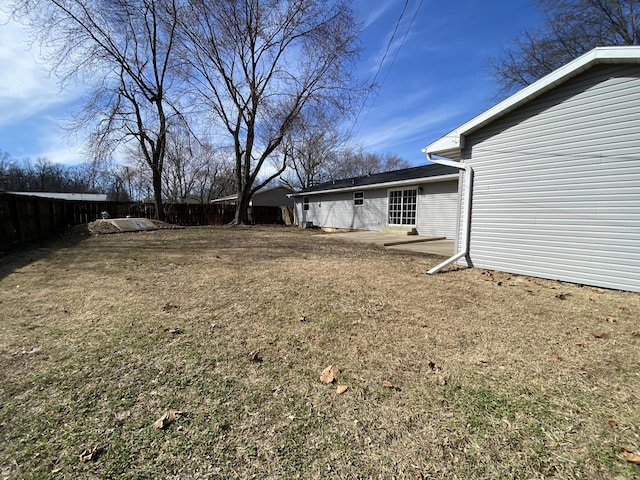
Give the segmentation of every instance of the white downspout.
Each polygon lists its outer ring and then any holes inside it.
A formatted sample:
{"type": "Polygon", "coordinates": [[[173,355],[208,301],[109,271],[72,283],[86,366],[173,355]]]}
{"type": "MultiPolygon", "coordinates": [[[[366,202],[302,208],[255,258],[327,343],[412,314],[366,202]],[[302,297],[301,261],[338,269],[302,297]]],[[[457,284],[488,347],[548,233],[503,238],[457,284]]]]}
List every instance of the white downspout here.
{"type": "Polygon", "coordinates": [[[425,151],[428,160],[434,163],[459,169],[465,171],[464,184],[463,213],[462,226],[462,244],[458,253],[430,270],[426,273],[431,275],[436,273],[446,266],[468,255],[469,251],[469,242],[471,214],[472,187],[473,177],[473,170],[470,165],[446,159],[436,159],[432,158],[430,153],[425,151]]]}

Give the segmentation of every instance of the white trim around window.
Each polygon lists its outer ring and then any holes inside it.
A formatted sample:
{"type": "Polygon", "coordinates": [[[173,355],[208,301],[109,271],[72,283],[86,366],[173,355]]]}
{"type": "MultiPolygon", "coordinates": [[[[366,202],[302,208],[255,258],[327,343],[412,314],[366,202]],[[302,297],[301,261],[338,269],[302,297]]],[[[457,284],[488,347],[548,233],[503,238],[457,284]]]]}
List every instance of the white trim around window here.
{"type": "Polygon", "coordinates": [[[387,220],[389,226],[415,226],[417,223],[418,186],[411,186],[398,189],[388,189],[388,213],[387,220]]]}

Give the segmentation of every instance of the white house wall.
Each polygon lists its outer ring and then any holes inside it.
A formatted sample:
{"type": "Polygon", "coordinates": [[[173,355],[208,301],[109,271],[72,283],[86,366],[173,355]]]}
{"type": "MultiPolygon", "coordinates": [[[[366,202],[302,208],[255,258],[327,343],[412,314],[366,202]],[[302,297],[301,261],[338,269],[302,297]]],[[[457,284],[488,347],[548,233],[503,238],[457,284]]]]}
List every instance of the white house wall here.
{"type": "Polygon", "coordinates": [[[471,259],[474,266],[618,289],[640,291],[640,67],[627,65],[601,65],[593,68],[467,137],[464,157],[475,171],[470,246],[471,259]]]}
{"type": "Polygon", "coordinates": [[[302,208],[302,197],[296,197],[296,218],[303,222],[311,222],[316,226],[332,228],[338,228],[364,230],[378,230],[384,227],[386,219],[386,191],[376,190],[369,190],[364,192],[364,205],[358,206],[353,204],[353,192],[341,192],[329,194],[314,195],[310,196],[309,209],[305,212],[302,208]]]}
{"type": "MultiPolygon", "coordinates": [[[[364,190],[364,204],[360,206],[354,206],[353,191],[345,192],[329,193],[309,196],[309,207],[308,211],[303,211],[303,197],[296,197],[295,210],[296,221],[300,226],[306,222],[312,222],[315,226],[361,230],[379,230],[387,226],[388,204],[388,188],[364,190]]],[[[432,183],[422,184],[418,197],[417,223],[416,228],[419,234],[443,236],[454,239],[456,231],[456,220],[458,199],[457,180],[432,183]]]]}
{"type": "Polygon", "coordinates": [[[422,192],[419,193],[418,199],[417,232],[421,235],[444,236],[449,239],[455,239],[457,223],[456,220],[458,204],[458,185],[457,181],[448,181],[444,182],[430,183],[422,186],[422,192]]]}

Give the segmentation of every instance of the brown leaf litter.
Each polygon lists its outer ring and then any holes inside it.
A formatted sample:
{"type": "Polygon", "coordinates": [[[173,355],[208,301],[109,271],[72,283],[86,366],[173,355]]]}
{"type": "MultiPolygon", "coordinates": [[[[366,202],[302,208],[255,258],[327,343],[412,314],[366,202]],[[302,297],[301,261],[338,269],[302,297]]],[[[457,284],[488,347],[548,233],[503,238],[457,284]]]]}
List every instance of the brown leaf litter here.
{"type": "Polygon", "coordinates": [[[341,372],[334,366],[330,365],[324,369],[321,374],[319,379],[322,383],[326,384],[330,384],[334,382],[337,378],[341,372]]]}
{"type": "Polygon", "coordinates": [[[184,412],[177,410],[172,409],[167,411],[160,417],[154,422],[153,427],[157,429],[163,429],[170,424],[179,416],[184,412]]]}

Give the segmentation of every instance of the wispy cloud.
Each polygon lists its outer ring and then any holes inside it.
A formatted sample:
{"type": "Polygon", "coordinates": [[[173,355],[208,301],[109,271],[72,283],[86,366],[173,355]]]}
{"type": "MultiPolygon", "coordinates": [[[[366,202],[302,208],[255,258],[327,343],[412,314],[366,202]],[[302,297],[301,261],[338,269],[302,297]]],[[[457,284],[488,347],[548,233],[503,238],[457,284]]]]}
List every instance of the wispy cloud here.
{"type": "MultiPolygon", "coordinates": [[[[369,45],[375,45],[368,57],[369,66],[368,70],[370,74],[382,73],[387,69],[389,64],[394,62],[397,56],[407,52],[403,52],[403,46],[409,43],[414,36],[412,21],[416,13],[417,6],[412,5],[408,5],[402,14],[402,9],[395,9],[386,16],[385,26],[383,31],[381,25],[378,29],[380,33],[374,43],[372,40],[369,45]]],[[[384,9],[388,11],[392,4],[387,4],[384,9]]],[[[394,6],[398,7],[398,2],[394,2],[394,6]]],[[[378,77],[378,81],[382,80],[378,77]]]]}
{"type": "Polygon", "coordinates": [[[365,125],[357,136],[357,140],[366,150],[375,151],[392,151],[400,145],[412,141],[416,141],[416,153],[427,144],[434,139],[432,132],[447,128],[460,113],[454,109],[431,110],[425,107],[425,111],[417,115],[398,116],[391,118],[386,122],[375,121],[369,130],[365,125]]]}
{"type": "Polygon", "coordinates": [[[52,78],[44,68],[38,64],[38,56],[34,48],[30,48],[27,35],[23,27],[15,22],[8,20],[0,14],[0,64],[2,68],[0,72],[0,126],[6,126],[73,101],[80,93],[69,90],[62,91],[55,78],[52,78]]]}
{"type": "Polygon", "coordinates": [[[398,1],[394,0],[388,0],[384,2],[376,2],[375,6],[372,7],[373,2],[370,0],[364,0],[366,1],[359,2],[360,6],[359,10],[364,22],[364,27],[366,28],[375,23],[378,19],[384,15],[386,11],[390,9],[398,1]]]}

